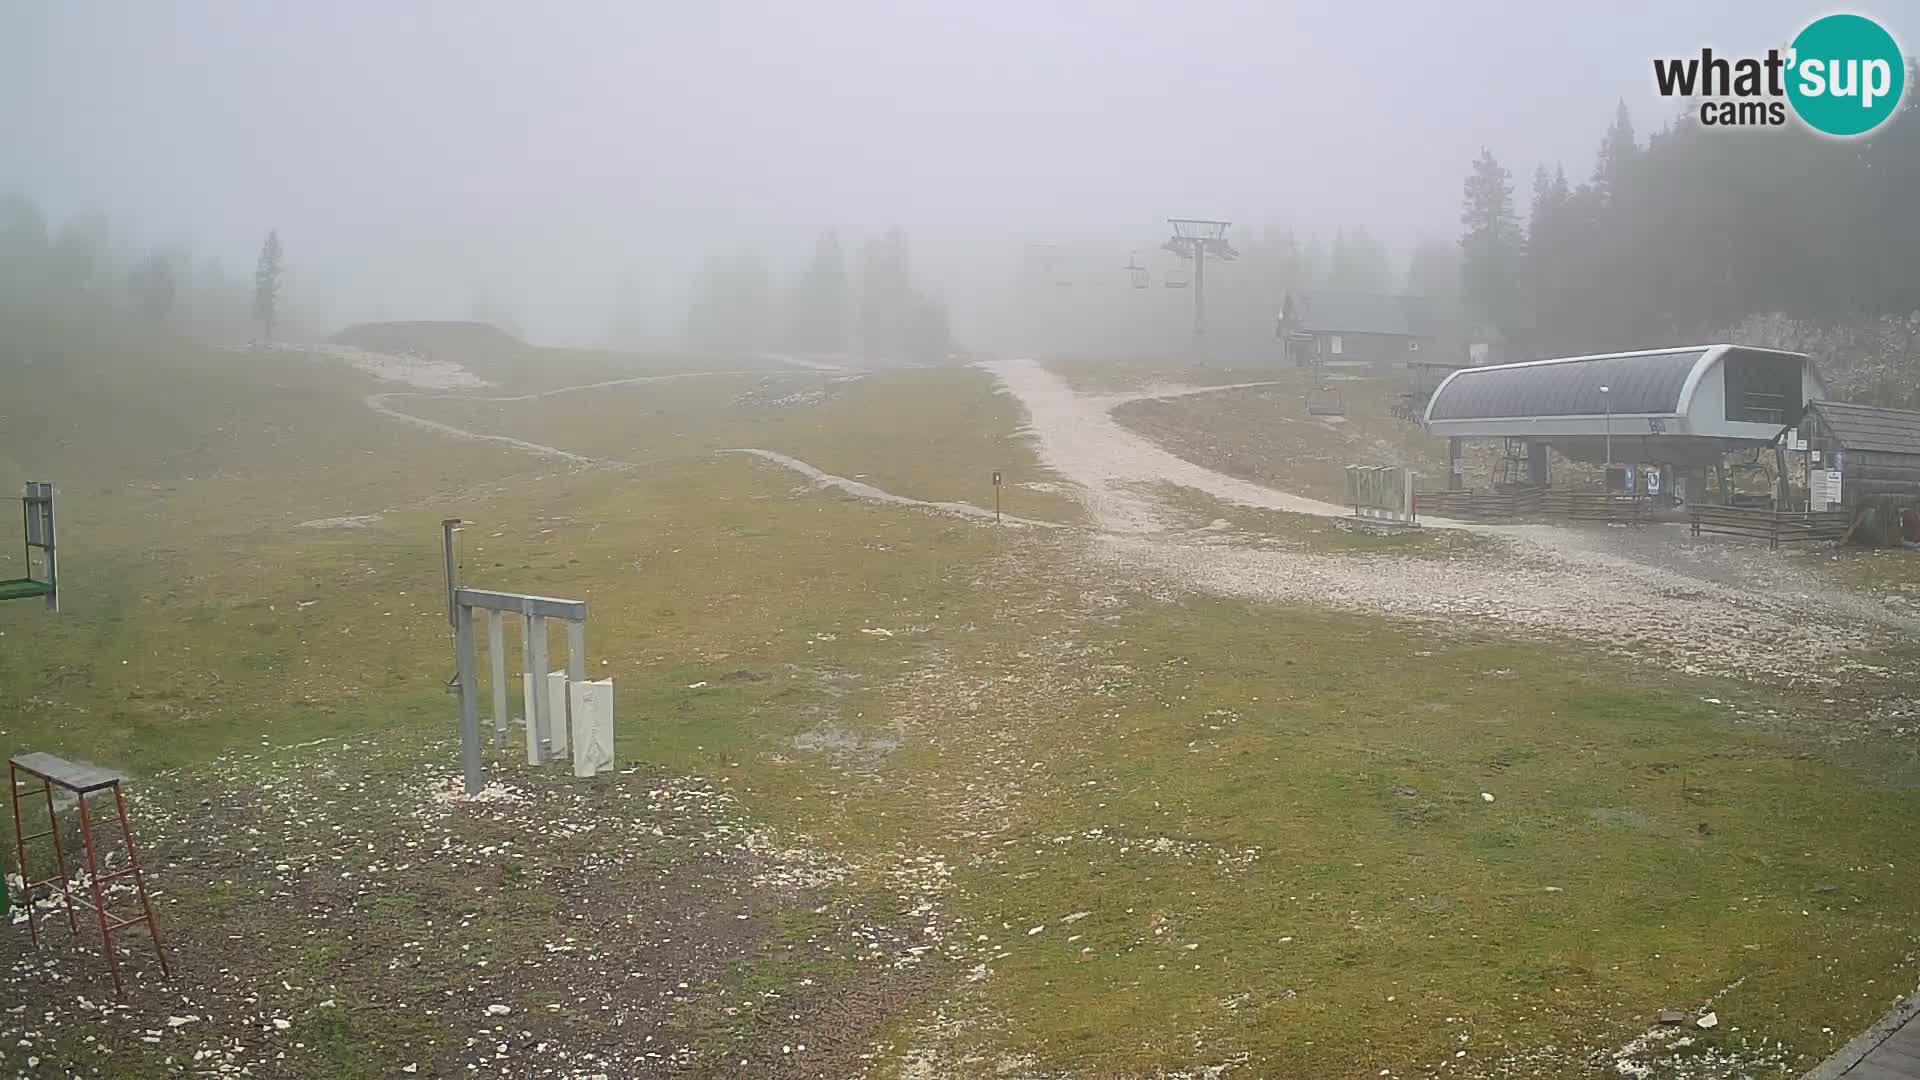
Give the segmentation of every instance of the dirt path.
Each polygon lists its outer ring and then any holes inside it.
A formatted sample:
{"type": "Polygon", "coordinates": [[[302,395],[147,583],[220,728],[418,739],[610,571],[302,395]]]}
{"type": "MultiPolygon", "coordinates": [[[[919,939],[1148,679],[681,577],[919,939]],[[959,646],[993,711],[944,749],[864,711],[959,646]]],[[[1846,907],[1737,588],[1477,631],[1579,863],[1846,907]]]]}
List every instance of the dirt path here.
{"type": "Polygon", "coordinates": [[[1234,503],[1319,516],[1346,516],[1346,508],[1276,491],[1212,471],[1177,457],[1115,422],[1109,410],[1125,401],[1229,390],[1236,387],[1163,387],[1130,394],[1084,397],[1075,393],[1065,380],[1033,360],[1021,358],[989,361],[980,364],[1025,406],[1042,462],[1081,486],[1082,497],[1100,528],[1115,532],[1141,534],[1165,531],[1170,525],[1166,514],[1144,489],[1145,485],[1168,482],[1196,489],[1234,503]]]}
{"type": "Polygon", "coordinates": [[[1445,559],[1336,555],[1277,549],[1240,535],[1167,531],[1167,516],[1150,494],[1161,483],[1190,487],[1241,505],[1342,518],[1346,509],[1239,480],[1181,459],[1113,421],[1109,410],[1126,401],[1229,390],[1234,387],[1154,388],[1127,395],[1081,395],[1035,360],[1011,359],[982,364],[1025,406],[1042,460],[1075,484],[1102,531],[1092,535],[1091,555],[1149,591],[1195,591],[1447,620],[1470,619],[1618,645],[1688,672],[1758,676],[1831,685],[1863,673],[1849,655],[1920,625],[1869,600],[1822,587],[1805,569],[1778,556],[1739,545],[1688,542],[1677,530],[1651,529],[1622,540],[1611,530],[1543,526],[1471,527],[1501,545],[1499,554],[1445,559]]]}

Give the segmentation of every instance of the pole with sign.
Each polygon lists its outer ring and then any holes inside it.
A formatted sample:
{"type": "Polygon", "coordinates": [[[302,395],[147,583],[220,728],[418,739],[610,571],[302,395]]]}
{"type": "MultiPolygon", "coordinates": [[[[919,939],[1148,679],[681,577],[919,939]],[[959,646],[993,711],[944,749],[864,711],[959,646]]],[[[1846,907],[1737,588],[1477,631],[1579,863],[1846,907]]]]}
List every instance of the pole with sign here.
{"type": "Polygon", "coordinates": [[[1001,524],[1001,498],[1002,476],[1001,471],[995,469],[992,473],[992,483],[994,491],[994,508],[996,524],[1001,524]]]}

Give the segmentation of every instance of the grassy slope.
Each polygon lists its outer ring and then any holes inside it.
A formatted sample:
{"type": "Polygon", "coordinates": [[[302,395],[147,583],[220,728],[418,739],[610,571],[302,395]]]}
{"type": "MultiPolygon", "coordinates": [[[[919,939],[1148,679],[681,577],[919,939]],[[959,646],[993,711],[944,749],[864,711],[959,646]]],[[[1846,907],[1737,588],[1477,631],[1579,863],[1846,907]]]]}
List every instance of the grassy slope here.
{"type": "MultiPolygon", "coordinates": [[[[1048,789],[1029,798],[1021,841],[962,881],[980,891],[983,920],[1048,928],[1001,965],[992,993],[1018,1035],[1079,1065],[1131,1071],[1249,1051],[1262,1072],[1284,1075],[1370,1075],[1381,1067],[1442,1066],[1469,1035],[1476,1068],[1542,1046],[1618,1046],[1663,1008],[1689,1008],[1739,982],[1717,1005],[1733,1026],[1818,1051],[1871,1018],[1915,978],[1911,953],[1920,900],[1905,883],[1920,792],[1885,788],[1843,763],[1813,759],[1800,744],[1728,725],[1701,697],[1732,690],[1683,684],[1592,654],[1259,606],[1188,600],[1133,612],[1107,630],[1132,670],[1122,687],[1041,728],[1030,755],[1053,763],[1048,789]],[[1068,928],[1059,919],[1081,909],[1093,914],[1068,928]]],[[[1519,1075],[1561,1075],[1579,1062],[1560,1057],[1519,1075]]],[[[1732,1047],[1744,1036],[1724,1029],[1710,1041],[1732,1047]]]]}
{"type": "MultiPolygon", "coordinates": [[[[471,409],[526,437],[649,462],[642,470],[572,473],[509,450],[437,437],[371,415],[352,373],[238,356],[104,351],[8,375],[46,409],[6,410],[0,462],[63,482],[70,613],[54,619],[27,603],[0,608],[0,744],[71,752],[151,773],[267,738],[280,745],[340,731],[397,731],[453,760],[435,521],[453,513],[481,522],[465,539],[469,581],[588,598],[592,654],[621,680],[622,757],[714,777],[756,817],[871,867],[919,851],[956,867],[954,905],[994,974],[950,989],[982,1049],[1090,1072],[1145,1072],[1251,1053],[1257,1075],[1347,1076],[1447,1058],[1464,1045],[1478,1064],[1572,1045],[1615,1046],[1659,1008],[1686,1007],[1745,977],[1721,1003],[1721,1042],[1764,1033],[1810,1055],[1831,1047],[1914,981],[1911,936],[1920,901],[1899,875],[1914,857],[1916,797],[1853,759],[1732,724],[1701,696],[1753,697],[1742,688],[1677,683],[1588,649],[1510,642],[1288,608],[1209,601],[1092,603],[1112,587],[1079,574],[1069,538],[1011,532],[809,492],[769,465],[707,453],[721,443],[765,445],[921,498],[971,497],[977,456],[1017,461],[1011,408],[970,372],[901,373],[850,384],[825,405],[761,411],[704,386],[598,394],[497,406],[424,401],[448,417],[471,409]],[[793,739],[817,731],[900,742],[893,753],[818,754],[793,739]],[[387,516],[364,531],[298,529],[302,519],[378,511],[387,516]]],[[[778,952],[742,971],[747,985],[788,978],[778,952]]]]}
{"type": "Polygon", "coordinates": [[[1428,486],[1445,486],[1445,440],[1427,436],[1419,426],[1393,417],[1387,412],[1405,386],[1394,379],[1357,379],[1327,383],[1340,391],[1347,414],[1338,420],[1308,415],[1304,399],[1312,382],[1289,368],[1264,377],[1281,379],[1284,385],[1170,399],[1130,402],[1114,410],[1117,421],[1184,457],[1226,473],[1283,490],[1337,502],[1344,496],[1344,466],[1358,463],[1402,465],[1416,469],[1428,486]]]}
{"type": "Polygon", "coordinates": [[[1016,401],[993,391],[990,375],[967,367],[876,373],[853,380],[823,374],[798,372],[674,380],[552,396],[526,402],[492,403],[437,399],[399,399],[393,404],[412,413],[484,432],[513,430],[519,437],[620,460],[704,457],[719,449],[757,447],[789,454],[833,474],[857,478],[894,493],[931,501],[963,501],[987,508],[993,504],[992,472],[1003,472],[1003,508],[1010,514],[1066,522],[1083,520],[1078,504],[1068,496],[1019,486],[1052,478],[1037,462],[1029,440],[1015,433],[1023,418],[1016,401]],[[812,392],[821,392],[825,399],[814,405],[770,405],[765,401],[812,392]]]}

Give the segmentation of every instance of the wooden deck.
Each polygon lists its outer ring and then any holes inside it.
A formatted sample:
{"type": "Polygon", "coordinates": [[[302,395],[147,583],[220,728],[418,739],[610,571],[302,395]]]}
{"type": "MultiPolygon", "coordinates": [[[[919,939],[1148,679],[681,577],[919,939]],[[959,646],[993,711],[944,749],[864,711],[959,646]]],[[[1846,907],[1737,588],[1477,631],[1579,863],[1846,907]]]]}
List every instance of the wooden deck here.
{"type": "Polygon", "coordinates": [[[1920,994],[1915,994],[1817,1068],[1805,1076],[1802,1080],[1920,1080],[1920,994]]]}

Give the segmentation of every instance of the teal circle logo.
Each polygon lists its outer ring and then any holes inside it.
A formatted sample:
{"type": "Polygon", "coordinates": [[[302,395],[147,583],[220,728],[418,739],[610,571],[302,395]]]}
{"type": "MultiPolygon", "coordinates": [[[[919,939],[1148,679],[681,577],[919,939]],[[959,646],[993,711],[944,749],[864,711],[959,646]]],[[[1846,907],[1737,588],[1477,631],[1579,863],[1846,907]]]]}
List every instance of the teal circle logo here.
{"type": "Polygon", "coordinates": [[[1798,117],[1815,130],[1831,136],[1852,137],[1872,131],[1892,115],[1904,95],[1907,71],[1903,55],[1892,35],[1873,20],[1854,14],[1834,14],[1819,19],[1804,28],[1793,41],[1787,95],[1798,117]]]}

